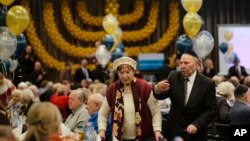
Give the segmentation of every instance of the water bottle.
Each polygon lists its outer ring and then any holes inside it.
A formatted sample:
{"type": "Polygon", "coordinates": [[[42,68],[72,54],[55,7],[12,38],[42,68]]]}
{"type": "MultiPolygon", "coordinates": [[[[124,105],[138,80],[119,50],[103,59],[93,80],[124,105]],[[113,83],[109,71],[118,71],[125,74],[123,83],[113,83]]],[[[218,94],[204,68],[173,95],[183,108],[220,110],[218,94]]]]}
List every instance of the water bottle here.
{"type": "Polygon", "coordinates": [[[17,127],[20,123],[19,114],[17,106],[13,105],[12,108],[12,120],[11,118],[12,127],[17,127]]]}
{"type": "Polygon", "coordinates": [[[88,123],[87,122],[84,128],[84,141],[96,141],[96,134],[93,126],[91,122],[88,123]]]}
{"type": "Polygon", "coordinates": [[[74,130],[74,134],[75,132],[77,136],[76,137],[78,141],[84,141],[84,133],[83,128],[84,130],[83,126],[76,126],[78,127],[74,130]]]}

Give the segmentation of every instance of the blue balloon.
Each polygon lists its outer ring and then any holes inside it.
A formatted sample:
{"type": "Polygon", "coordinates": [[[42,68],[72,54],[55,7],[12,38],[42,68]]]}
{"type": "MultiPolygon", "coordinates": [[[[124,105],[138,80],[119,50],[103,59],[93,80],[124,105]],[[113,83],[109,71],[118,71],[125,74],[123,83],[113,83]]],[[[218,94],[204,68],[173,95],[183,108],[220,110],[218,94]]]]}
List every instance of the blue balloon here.
{"type": "Polygon", "coordinates": [[[124,44],[120,42],[119,44],[118,42],[117,48],[120,48],[123,52],[125,47],[124,44]]]}
{"type": "Polygon", "coordinates": [[[236,53],[234,52],[228,52],[226,53],[225,53],[224,57],[225,61],[229,64],[231,63],[235,63],[238,59],[238,57],[236,53]]]}
{"type": "Polygon", "coordinates": [[[0,10],[0,26],[6,26],[6,19],[7,9],[3,7],[1,7],[0,10]]]}
{"type": "Polygon", "coordinates": [[[228,49],[228,44],[224,42],[220,44],[219,48],[224,55],[227,51],[228,49]]]}
{"type": "Polygon", "coordinates": [[[189,37],[185,35],[182,35],[178,37],[176,43],[177,49],[178,49],[180,53],[188,52],[192,50],[193,46],[193,44],[191,38],[189,38],[189,37]]]}
{"type": "Polygon", "coordinates": [[[103,44],[108,48],[106,49],[110,50],[114,44],[114,39],[112,35],[106,34],[103,39],[103,44]]]}
{"type": "Polygon", "coordinates": [[[237,63],[235,62],[239,60],[237,59],[239,59],[237,54],[234,52],[233,53],[235,57],[233,63],[237,63]]]}
{"type": "Polygon", "coordinates": [[[27,41],[25,36],[22,32],[21,34],[17,36],[17,47],[15,52],[12,57],[13,58],[15,59],[20,57],[23,53],[27,43],[27,41]]]}
{"type": "Polygon", "coordinates": [[[111,61],[113,61],[123,56],[123,52],[122,49],[117,47],[115,51],[111,54],[111,61]]]}

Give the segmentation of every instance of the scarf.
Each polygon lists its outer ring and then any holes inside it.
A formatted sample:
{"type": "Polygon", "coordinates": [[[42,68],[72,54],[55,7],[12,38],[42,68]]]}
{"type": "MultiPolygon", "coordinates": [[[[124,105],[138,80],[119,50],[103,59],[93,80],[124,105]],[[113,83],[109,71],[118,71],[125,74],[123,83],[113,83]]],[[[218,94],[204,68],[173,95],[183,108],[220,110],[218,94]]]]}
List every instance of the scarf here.
{"type": "MultiPolygon", "coordinates": [[[[112,132],[115,137],[119,140],[122,140],[123,129],[124,115],[124,103],[122,94],[122,90],[123,88],[116,90],[116,96],[115,100],[114,113],[113,117],[112,132]]],[[[141,99],[139,95],[134,93],[133,94],[133,98],[135,106],[135,117],[136,135],[136,140],[141,140],[141,114],[140,116],[141,108],[141,99]]]]}

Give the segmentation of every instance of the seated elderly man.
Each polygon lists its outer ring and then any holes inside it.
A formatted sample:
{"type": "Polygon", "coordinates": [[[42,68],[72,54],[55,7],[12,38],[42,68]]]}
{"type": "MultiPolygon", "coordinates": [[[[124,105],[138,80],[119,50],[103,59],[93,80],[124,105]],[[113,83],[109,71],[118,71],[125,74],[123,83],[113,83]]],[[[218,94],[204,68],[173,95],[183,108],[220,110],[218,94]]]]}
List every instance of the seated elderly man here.
{"type": "Polygon", "coordinates": [[[229,115],[231,122],[232,125],[250,125],[250,118],[249,120],[250,114],[250,92],[248,87],[242,84],[238,85],[240,86],[237,86],[234,92],[236,100],[234,104],[230,110],[229,115]]]}
{"type": "MultiPolygon", "coordinates": [[[[97,134],[98,132],[98,114],[99,110],[101,107],[104,100],[104,96],[102,94],[96,93],[91,95],[90,95],[87,102],[87,107],[88,113],[89,113],[91,117],[88,121],[88,122],[92,122],[94,128],[97,134]]],[[[110,137],[111,133],[111,122],[110,118],[109,118],[107,126],[108,126],[106,131],[106,135],[107,139],[110,137]]]]}
{"type": "Polygon", "coordinates": [[[79,126],[83,126],[88,120],[90,116],[89,115],[85,107],[85,104],[84,104],[87,98],[85,97],[87,97],[83,90],[79,89],[75,90],[72,90],[69,96],[69,100],[68,105],[69,103],[69,108],[72,112],[67,119],[66,118],[65,125],[72,131],[74,131],[79,126]]]}

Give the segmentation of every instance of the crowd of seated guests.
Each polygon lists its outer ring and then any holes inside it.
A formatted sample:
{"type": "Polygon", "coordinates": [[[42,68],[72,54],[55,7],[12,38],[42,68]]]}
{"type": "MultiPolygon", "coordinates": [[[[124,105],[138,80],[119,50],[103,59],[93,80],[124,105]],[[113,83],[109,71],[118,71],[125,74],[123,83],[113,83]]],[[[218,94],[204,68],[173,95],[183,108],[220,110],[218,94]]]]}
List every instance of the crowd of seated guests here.
{"type": "MultiPolygon", "coordinates": [[[[109,83],[108,79],[110,78],[108,74],[104,68],[96,68],[99,69],[92,72],[86,68],[88,61],[85,57],[81,62],[81,67],[76,71],[75,75],[69,71],[71,67],[70,61],[64,73],[67,73],[67,77],[60,77],[60,82],[54,82],[46,80],[46,75],[47,75],[39,61],[35,61],[31,54],[27,56],[31,57],[24,61],[27,64],[33,64],[34,67],[30,68],[30,65],[28,65],[27,72],[25,75],[26,80],[17,84],[17,87],[1,74],[0,77],[0,85],[2,85],[11,83],[11,87],[5,88],[8,93],[7,97],[0,96],[0,103],[5,104],[0,113],[1,119],[0,121],[12,125],[11,117],[13,107],[17,107],[19,115],[27,117],[29,111],[34,104],[42,102],[50,102],[60,109],[59,110],[62,117],[61,121],[73,132],[79,125],[81,126],[88,122],[96,122],[91,120],[98,111],[102,102],[96,101],[96,93],[105,97],[106,90],[109,83]],[[94,103],[96,110],[91,112],[89,106],[85,107],[87,103],[94,103]],[[80,117],[78,121],[77,115],[80,117]],[[92,75],[97,74],[99,75],[92,75]]],[[[214,122],[219,123],[228,124],[233,123],[231,119],[236,112],[231,110],[235,105],[237,103],[242,102],[242,99],[247,99],[248,94],[236,94],[235,92],[239,85],[243,82],[245,87],[250,87],[250,77],[244,74],[244,78],[240,76],[231,75],[227,77],[218,75],[215,75],[213,65],[211,59],[206,59],[202,73],[210,77],[215,83],[217,87],[216,90],[218,110],[217,115],[214,122]],[[231,111],[231,116],[228,115],[231,111]]],[[[171,102],[165,100],[160,102],[166,113],[169,111],[171,102]]],[[[242,103],[249,103],[245,105],[250,104],[247,100],[242,103]]],[[[247,105],[246,108],[249,108],[247,105]]]]}

